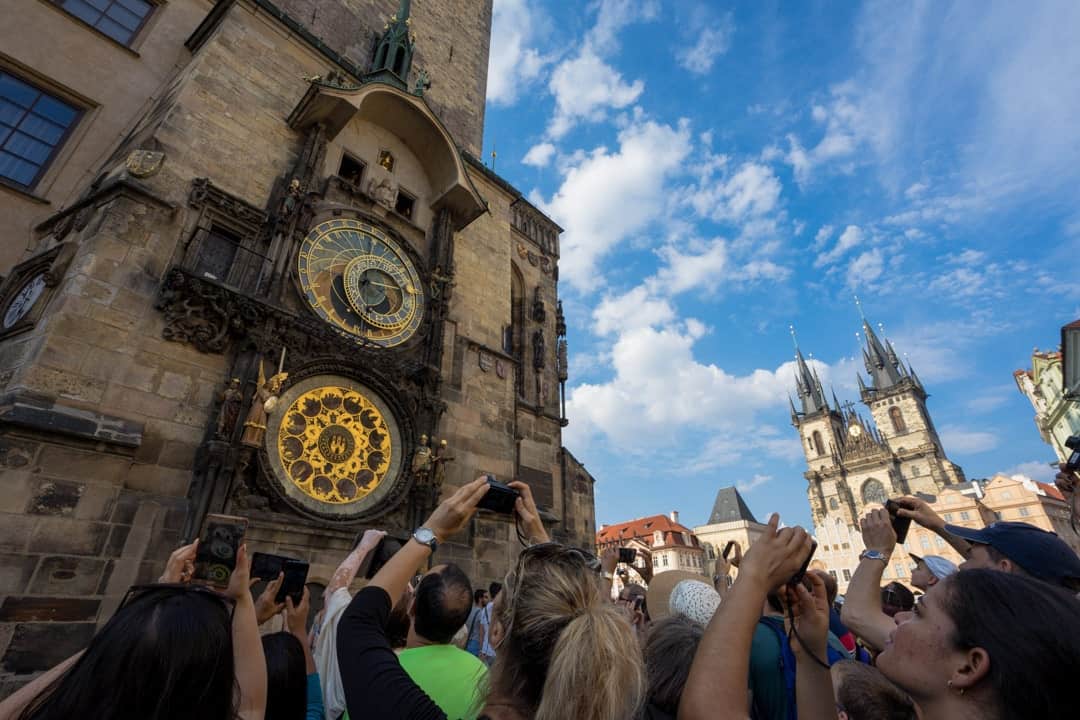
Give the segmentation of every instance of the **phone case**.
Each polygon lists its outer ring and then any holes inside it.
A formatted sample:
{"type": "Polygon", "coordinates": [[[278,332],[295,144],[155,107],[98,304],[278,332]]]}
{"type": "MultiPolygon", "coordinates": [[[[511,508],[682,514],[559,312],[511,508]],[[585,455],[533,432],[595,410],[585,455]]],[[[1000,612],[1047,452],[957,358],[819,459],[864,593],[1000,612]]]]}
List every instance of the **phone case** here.
{"type": "Polygon", "coordinates": [[[226,587],[236,564],[236,556],[245,534],[248,520],[242,517],[212,514],[207,516],[204,532],[201,538],[195,560],[194,579],[219,587],[226,587]]]}
{"type": "Polygon", "coordinates": [[[306,562],[295,560],[289,560],[284,566],[284,579],[275,599],[275,601],[282,604],[287,596],[292,597],[294,605],[299,604],[302,598],[310,565],[306,562]]]}

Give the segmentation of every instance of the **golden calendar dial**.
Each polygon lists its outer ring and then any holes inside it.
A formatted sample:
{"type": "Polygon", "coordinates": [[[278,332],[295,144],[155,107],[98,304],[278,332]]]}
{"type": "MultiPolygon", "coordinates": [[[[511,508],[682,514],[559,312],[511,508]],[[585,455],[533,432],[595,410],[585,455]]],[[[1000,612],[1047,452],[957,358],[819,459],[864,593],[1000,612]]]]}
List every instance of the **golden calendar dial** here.
{"type": "Polygon", "coordinates": [[[298,261],[298,271],[302,292],[314,311],[324,320],[354,335],[386,347],[398,345],[409,339],[419,327],[423,318],[424,298],[420,277],[400,245],[383,230],[361,220],[346,218],[325,221],[315,226],[308,234],[301,246],[298,261]]]}
{"type": "Polygon", "coordinates": [[[404,441],[395,415],[388,404],[373,390],[351,378],[338,375],[319,375],[303,379],[282,391],[277,408],[268,418],[265,442],[265,458],[276,489],[287,502],[299,510],[332,520],[349,521],[375,513],[400,490],[404,451],[404,441]]]}

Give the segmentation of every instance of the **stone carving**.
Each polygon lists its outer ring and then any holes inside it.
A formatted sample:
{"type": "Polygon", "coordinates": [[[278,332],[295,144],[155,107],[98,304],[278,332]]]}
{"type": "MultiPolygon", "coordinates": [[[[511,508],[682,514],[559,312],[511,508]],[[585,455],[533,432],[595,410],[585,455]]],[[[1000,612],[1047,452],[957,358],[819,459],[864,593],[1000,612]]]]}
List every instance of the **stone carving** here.
{"type": "Polygon", "coordinates": [[[223,191],[212,184],[208,178],[197,178],[192,181],[192,186],[189,196],[189,203],[194,207],[198,208],[208,204],[230,216],[236,221],[255,226],[262,224],[267,218],[266,213],[252,205],[223,191]]]}
{"type": "Polygon", "coordinates": [[[432,303],[436,303],[450,299],[454,283],[452,274],[445,274],[441,265],[437,265],[431,274],[430,285],[430,294],[432,303]]]}
{"type": "Polygon", "coordinates": [[[543,330],[537,328],[532,335],[533,353],[533,365],[535,369],[540,370],[545,367],[545,363],[546,345],[543,330]]]}
{"type": "Polygon", "coordinates": [[[295,212],[299,206],[302,199],[302,192],[300,180],[294,177],[290,182],[286,194],[282,201],[278,215],[278,219],[282,221],[287,221],[295,212]]]}
{"type": "Polygon", "coordinates": [[[233,378],[223,391],[218,392],[218,399],[221,404],[219,412],[215,438],[226,440],[231,438],[239,418],[243,397],[240,378],[233,378]]]}
{"type": "Polygon", "coordinates": [[[545,304],[542,297],[541,287],[537,285],[534,290],[534,294],[532,308],[532,318],[535,322],[542,323],[546,321],[546,311],[545,304]]]}
{"type": "Polygon", "coordinates": [[[141,179],[150,177],[157,173],[162,167],[165,157],[165,153],[160,151],[153,151],[141,149],[131,151],[125,162],[125,166],[129,174],[134,177],[141,179]]]}
{"type": "Polygon", "coordinates": [[[557,374],[560,382],[565,382],[568,378],[568,351],[567,342],[564,338],[560,338],[558,342],[556,363],[557,361],[557,374]]]}
{"type": "Polygon", "coordinates": [[[441,488],[445,481],[446,463],[453,462],[455,458],[449,455],[447,440],[443,439],[440,442],[433,459],[433,502],[436,502],[441,488]]]}
{"type": "Polygon", "coordinates": [[[481,370],[486,373],[492,369],[494,360],[492,356],[481,349],[478,354],[478,363],[481,370]]]}
{"type": "Polygon", "coordinates": [[[431,87],[431,80],[429,75],[426,70],[421,69],[417,74],[414,84],[413,90],[413,94],[419,97],[423,97],[426,90],[431,87]]]}
{"type": "Polygon", "coordinates": [[[231,340],[244,336],[248,328],[255,324],[264,314],[263,309],[255,302],[220,287],[197,279],[174,267],[167,276],[156,308],[164,313],[165,325],[161,334],[168,341],[191,343],[198,351],[206,353],[221,353],[226,349],[231,340]]]}
{"type": "Polygon", "coordinates": [[[262,361],[260,361],[258,384],[244,426],[240,442],[246,446],[256,448],[261,447],[266,431],[268,415],[275,409],[284,381],[288,378],[288,373],[278,372],[267,381],[262,361]]]}
{"type": "MultiPolygon", "coordinates": [[[[370,173],[371,177],[368,182],[366,191],[369,197],[377,204],[388,210],[394,209],[398,192],[398,185],[392,174],[382,163],[371,168],[370,173]]],[[[391,158],[390,167],[394,164],[391,158]]]]}

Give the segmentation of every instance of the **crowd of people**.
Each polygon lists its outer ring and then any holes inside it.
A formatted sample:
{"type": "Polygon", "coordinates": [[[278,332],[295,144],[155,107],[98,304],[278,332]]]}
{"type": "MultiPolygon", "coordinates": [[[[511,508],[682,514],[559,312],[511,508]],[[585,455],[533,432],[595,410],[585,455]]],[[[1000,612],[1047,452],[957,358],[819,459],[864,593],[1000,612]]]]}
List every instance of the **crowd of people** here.
{"type": "Polygon", "coordinates": [[[781,527],[777,515],[747,552],[723,567],[712,583],[686,573],[645,574],[645,584],[627,584],[612,598],[618,554],[610,550],[598,558],[586,550],[551,542],[526,484],[517,482],[516,520],[526,543],[503,580],[480,588],[455,564],[429,565],[433,548],[466,528],[490,484],[482,476],[445,499],[410,540],[355,593],[355,577],[384,534],[370,529],[337,569],[324,592],[325,606],[308,628],[309,596],[277,603],[280,576],[254,597],[246,548],[242,545],[228,587],[221,592],[190,582],[197,544],[177,548],[158,583],[133,588],[86,648],[0,702],[0,719],[39,720],[75,717],[224,720],[239,719],[595,720],[751,718],[767,720],[1016,718],[1063,719],[1077,715],[1070,687],[1080,669],[1080,560],[1058,536],[1021,523],[999,522],[979,531],[947,524],[920,498],[899,498],[897,513],[939,534],[967,559],[958,567],[938,556],[916,557],[911,589],[899,583],[880,584],[898,540],[888,512],[874,509],[860,523],[865,549],[841,606],[833,576],[806,568],[813,540],[801,527],[781,527]],[[281,631],[260,634],[279,615],[281,631]]]}

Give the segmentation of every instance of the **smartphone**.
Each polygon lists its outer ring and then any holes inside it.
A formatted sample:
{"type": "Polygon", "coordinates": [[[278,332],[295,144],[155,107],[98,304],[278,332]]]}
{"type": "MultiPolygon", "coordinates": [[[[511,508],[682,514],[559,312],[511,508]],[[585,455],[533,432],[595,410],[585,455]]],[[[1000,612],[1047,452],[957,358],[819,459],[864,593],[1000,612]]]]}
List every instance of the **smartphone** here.
{"type": "Polygon", "coordinates": [[[899,516],[898,511],[901,507],[892,499],[886,501],[885,508],[889,514],[892,526],[896,535],[898,544],[904,543],[910,527],[912,518],[899,516]]]}
{"type": "Polygon", "coordinates": [[[401,549],[402,543],[398,540],[388,536],[384,536],[379,543],[367,556],[361,564],[357,574],[369,580],[373,578],[377,573],[396,552],[401,549]]]}
{"type": "Polygon", "coordinates": [[[644,603],[645,598],[641,596],[636,596],[633,601],[633,610],[636,611],[642,610],[644,603]]]}
{"type": "Polygon", "coordinates": [[[796,574],[788,581],[788,585],[792,586],[796,585],[802,581],[805,575],[811,561],[817,549],[817,545],[816,541],[812,541],[811,549],[802,565],[796,574]]]}
{"type": "Polygon", "coordinates": [[[260,579],[269,581],[275,580],[284,569],[285,563],[291,559],[283,556],[266,553],[257,552],[253,554],[250,575],[253,579],[260,579]]]}
{"type": "Polygon", "coordinates": [[[310,564],[304,561],[289,559],[284,566],[284,578],[274,602],[283,603],[287,597],[291,597],[295,606],[301,602],[310,564]]]}
{"type": "Polygon", "coordinates": [[[618,562],[621,563],[632,564],[636,560],[637,552],[636,548],[619,548],[618,553],[618,562]]]}
{"type": "Polygon", "coordinates": [[[196,556],[193,580],[214,586],[224,588],[228,586],[231,575],[236,566],[237,552],[244,539],[248,522],[246,518],[235,516],[209,514],[206,519],[196,556]]]}
{"type": "Polygon", "coordinates": [[[722,559],[727,560],[732,550],[736,546],[736,541],[730,540],[725,546],[722,552],[722,559]]]}
{"type": "Polygon", "coordinates": [[[513,514],[515,510],[515,504],[520,495],[518,491],[504,484],[497,481],[494,475],[488,474],[487,478],[490,488],[478,503],[476,507],[502,514],[513,514]]]}

